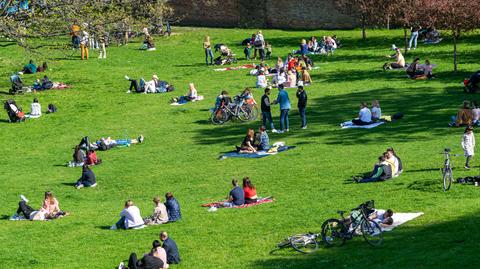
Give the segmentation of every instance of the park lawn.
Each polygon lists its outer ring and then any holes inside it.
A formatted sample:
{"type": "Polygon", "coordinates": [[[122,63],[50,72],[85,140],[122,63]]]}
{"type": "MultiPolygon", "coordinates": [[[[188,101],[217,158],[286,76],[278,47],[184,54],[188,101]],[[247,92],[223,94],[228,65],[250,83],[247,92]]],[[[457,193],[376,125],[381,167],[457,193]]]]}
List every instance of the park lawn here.
{"type": "MultiPolygon", "coordinates": [[[[217,159],[222,152],[230,151],[241,142],[247,128],[258,128],[261,120],[244,124],[234,122],[216,127],[209,122],[209,111],[220,91],[226,89],[233,95],[246,87],[255,85],[255,78],[247,75],[247,70],[216,72],[204,65],[203,37],[208,34],[214,43],[227,43],[243,62],[243,48],[238,44],[255,30],[237,29],[175,28],[175,36],[154,38],[158,49],[153,52],[139,51],[140,39],[125,46],[108,48],[106,61],[97,59],[98,52],[91,52],[91,60],[81,61],[76,57],[65,57],[65,52],[44,48],[41,52],[50,58],[48,76],[53,80],[72,84],[72,89],[36,93],[44,111],[49,103],[57,105],[59,112],[20,124],[8,124],[6,113],[1,116],[0,195],[0,268],[114,268],[132,252],[145,253],[162,229],[168,231],[180,248],[182,263],[171,268],[448,268],[478,268],[477,250],[480,237],[477,233],[480,207],[479,190],[469,185],[453,185],[449,192],[442,192],[440,169],[443,163],[442,149],[450,146],[455,153],[461,153],[460,140],[464,129],[446,127],[463,100],[477,97],[463,94],[460,84],[466,76],[477,70],[480,50],[479,35],[466,35],[459,46],[460,71],[452,74],[452,44],[448,38],[438,45],[423,46],[405,56],[408,63],[416,56],[429,59],[439,66],[433,70],[439,78],[426,81],[412,81],[402,72],[380,70],[392,44],[402,45],[403,30],[369,31],[367,42],[362,41],[360,31],[296,31],[264,30],[264,36],[273,44],[273,56],[283,56],[297,48],[301,38],[337,34],[345,45],[332,56],[312,56],[320,69],[311,71],[314,84],[306,88],[309,98],[307,111],[308,129],[301,131],[294,90],[288,90],[294,105],[290,115],[291,131],[287,134],[271,134],[269,139],[297,146],[294,150],[261,159],[217,159]],[[369,247],[360,237],[339,248],[321,248],[316,254],[306,255],[286,250],[270,256],[269,251],[285,237],[296,233],[319,232],[322,221],[336,216],[336,210],[348,210],[369,199],[374,199],[378,208],[390,208],[399,212],[425,212],[423,216],[385,234],[384,244],[378,248],[369,247]],[[98,180],[98,188],[77,190],[70,185],[81,175],[80,168],[67,168],[63,166],[71,158],[72,148],[84,135],[94,139],[103,136],[134,137],[145,134],[145,144],[97,153],[104,163],[93,168],[98,180]],[[133,199],[145,215],[152,213],[152,197],[172,191],[181,204],[183,219],[177,223],[131,231],[112,231],[107,228],[115,223],[126,199],[133,199]],[[222,209],[210,214],[200,204],[224,198],[229,191],[231,178],[250,176],[262,196],[273,195],[277,202],[244,209],[222,209]],[[16,209],[19,194],[27,195],[33,207],[39,207],[45,190],[52,190],[59,199],[61,208],[72,213],[69,217],[49,222],[7,221],[16,209]],[[403,161],[405,171],[399,178],[378,184],[349,184],[353,175],[370,170],[379,155],[389,146],[394,147],[403,161]],[[359,101],[379,100],[384,114],[405,113],[404,119],[369,130],[357,129],[341,130],[338,124],[357,115],[359,101]],[[175,85],[175,92],[155,95],[126,94],[128,83],[123,77],[126,73],[133,78],[157,76],[175,85]],[[178,107],[168,105],[171,98],[186,93],[189,82],[193,82],[205,100],[178,107]]],[[[8,76],[33,57],[38,64],[44,60],[40,55],[29,56],[21,49],[4,40],[0,44],[0,91],[8,91],[8,76]]],[[[478,174],[479,160],[475,159],[472,171],[463,170],[464,157],[453,158],[455,177],[478,174]]],[[[18,104],[28,111],[34,94],[14,96],[18,104]]],[[[28,84],[44,74],[22,76],[28,84]]],[[[275,106],[273,113],[277,128],[279,111],[275,106]]],[[[259,101],[263,91],[254,89],[255,98],[259,101]]],[[[2,92],[1,100],[13,97],[2,92]]]]}

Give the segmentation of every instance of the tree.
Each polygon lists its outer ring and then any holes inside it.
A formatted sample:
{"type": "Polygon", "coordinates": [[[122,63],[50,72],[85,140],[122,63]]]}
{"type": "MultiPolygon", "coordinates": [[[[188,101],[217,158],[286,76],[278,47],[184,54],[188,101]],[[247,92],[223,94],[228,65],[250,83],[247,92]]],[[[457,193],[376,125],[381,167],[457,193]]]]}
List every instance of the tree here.
{"type": "Polygon", "coordinates": [[[453,55],[454,71],[457,72],[457,44],[462,35],[467,32],[472,31],[480,27],[480,1],[474,0],[470,1],[464,0],[421,0],[423,9],[422,17],[428,18],[436,28],[447,30],[453,38],[453,55]]]}
{"type": "Polygon", "coordinates": [[[362,37],[364,41],[367,38],[366,33],[366,28],[370,26],[374,26],[382,23],[385,19],[385,14],[382,8],[383,0],[337,0],[335,2],[340,11],[346,14],[353,16],[358,23],[359,20],[362,31],[362,37]]]}

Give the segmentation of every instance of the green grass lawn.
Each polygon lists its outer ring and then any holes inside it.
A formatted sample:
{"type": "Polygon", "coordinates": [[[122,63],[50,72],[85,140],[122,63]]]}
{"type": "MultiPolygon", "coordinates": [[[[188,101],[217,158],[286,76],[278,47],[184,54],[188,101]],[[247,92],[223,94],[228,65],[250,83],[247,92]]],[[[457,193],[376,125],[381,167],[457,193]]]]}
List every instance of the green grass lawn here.
{"type": "MultiPolygon", "coordinates": [[[[460,71],[453,75],[452,44],[448,38],[438,45],[423,46],[405,56],[408,63],[416,56],[429,59],[439,66],[433,70],[439,78],[426,81],[411,81],[401,72],[384,72],[381,68],[392,44],[402,45],[403,31],[369,31],[367,43],[362,41],[360,31],[317,31],[313,32],[266,30],[263,35],[273,44],[273,55],[283,57],[297,47],[301,38],[337,33],[345,46],[332,56],[313,56],[320,69],[310,72],[315,83],[306,89],[309,99],[307,111],[308,129],[301,131],[294,90],[289,90],[293,108],[290,116],[291,130],[288,134],[270,134],[271,141],[284,141],[296,149],[263,159],[235,159],[217,160],[220,153],[231,150],[242,141],[247,128],[258,128],[260,121],[243,124],[235,122],[215,127],[209,122],[209,110],[221,89],[234,94],[246,87],[255,85],[255,78],[247,75],[247,70],[214,72],[212,67],[204,67],[203,37],[208,34],[214,43],[227,43],[243,61],[243,48],[238,44],[254,30],[191,28],[176,28],[177,34],[166,38],[156,37],[157,50],[153,52],[139,51],[140,39],[125,46],[108,48],[106,61],[97,59],[98,52],[91,52],[91,60],[83,61],[46,48],[42,52],[50,57],[48,77],[73,85],[72,89],[14,96],[17,103],[28,111],[33,98],[37,97],[45,110],[48,103],[56,104],[60,112],[20,124],[8,124],[6,112],[1,113],[0,195],[0,243],[0,268],[114,268],[132,252],[145,253],[161,231],[166,229],[179,246],[183,262],[173,268],[431,268],[478,268],[477,250],[480,200],[478,190],[470,185],[454,185],[448,193],[442,192],[440,167],[443,163],[442,149],[450,146],[455,153],[461,153],[460,140],[464,129],[446,127],[451,115],[455,114],[463,99],[472,99],[478,96],[463,94],[460,84],[464,77],[477,70],[480,51],[479,35],[465,36],[459,47],[460,71]],[[275,245],[288,235],[319,230],[323,220],[336,216],[336,210],[348,210],[369,199],[374,199],[378,208],[390,208],[399,212],[423,211],[425,215],[386,234],[384,244],[379,248],[371,248],[359,237],[340,248],[321,248],[316,254],[304,255],[289,250],[269,255],[275,245]],[[70,185],[80,177],[81,169],[62,166],[71,159],[72,148],[84,135],[94,139],[103,136],[123,138],[126,134],[132,138],[144,133],[146,144],[97,153],[104,163],[93,168],[98,180],[98,188],[77,190],[70,185]],[[116,221],[126,199],[133,199],[145,215],[152,213],[152,196],[162,195],[171,190],[181,203],[183,219],[178,223],[132,231],[111,231],[107,228],[116,221]],[[261,196],[273,195],[277,202],[245,209],[223,209],[210,214],[200,204],[224,198],[230,189],[230,178],[251,177],[261,196]],[[20,194],[27,195],[33,207],[40,207],[45,190],[54,191],[62,209],[71,212],[71,216],[50,222],[8,221],[8,217],[15,212],[20,194]],[[371,169],[377,157],[389,146],[394,147],[403,161],[405,171],[399,178],[378,184],[347,184],[352,175],[371,169]],[[338,124],[357,115],[359,102],[379,99],[384,114],[405,113],[404,119],[371,130],[341,129],[338,124]],[[128,82],[122,77],[126,74],[133,78],[157,76],[175,85],[176,92],[156,95],[126,94],[128,82]],[[193,82],[205,100],[178,107],[168,105],[172,97],[186,93],[189,82],[193,82]]],[[[23,66],[31,56],[7,41],[1,41],[0,49],[0,89],[7,92],[9,75],[23,66]]],[[[478,174],[479,160],[474,158],[472,171],[463,170],[464,157],[453,159],[455,177],[478,174]]],[[[29,85],[41,74],[22,76],[29,85]]],[[[273,109],[274,120],[278,127],[279,110],[273,109]]],[[[254,94],[258,102],[263,91],[255,89],[254,94]]],[[[32,56],[38,64],[43,61],[42,56],[32,56]]],[[[0,99],[13,98],[3,92],[0,99]]]]}

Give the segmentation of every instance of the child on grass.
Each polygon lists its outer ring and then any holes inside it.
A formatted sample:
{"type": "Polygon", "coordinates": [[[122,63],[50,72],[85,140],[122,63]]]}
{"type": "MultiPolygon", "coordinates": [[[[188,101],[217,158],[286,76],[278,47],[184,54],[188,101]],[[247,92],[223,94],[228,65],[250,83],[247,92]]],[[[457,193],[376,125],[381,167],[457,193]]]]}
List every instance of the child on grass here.
{"type": "Polygon", "coordinates": [[[244,52],[246,59],[246,60],[250,60],[251,47],[250,43],[247,43],[245,49],[244,47],[244,52]]]}
{"type": "Polygon", "coordinates": [[[465,130],[462,140],[461,144],[464,151],[464,155],[466,158],[465,169],[470,169],[470,161],[474,154],[475,142],[475,138],[473,132],[473,128],[472,126],[468,126],[465,130]]]}

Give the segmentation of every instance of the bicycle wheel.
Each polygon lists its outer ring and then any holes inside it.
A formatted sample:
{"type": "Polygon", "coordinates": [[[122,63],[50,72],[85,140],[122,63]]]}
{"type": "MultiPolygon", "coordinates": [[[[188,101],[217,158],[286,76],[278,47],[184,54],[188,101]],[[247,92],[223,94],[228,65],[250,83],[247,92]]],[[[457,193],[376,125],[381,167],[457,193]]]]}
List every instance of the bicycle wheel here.
{"type": "Polygon", "coordinates": [[[227,120],[228,122],[228,117],[227,113],[223,110],[221,111],[216,111],[212,112],[211,116],[211,120],[213,124],[218,125],[224,124],[227,120]]]}
{"type": "Polygon", "coordinates": [[[443,187],[444,191],[448,191],[450,189],[452,181],[453,181],[453,176],[452,169],[449,167],[443,169],[443,187]]]}
{"type": "Polygon", "coordinates": [[[242,106],[236,109],[238,109],[238,119],[243,122],[246,122],[250,120],[250,115],[249,111],[250,109],[245,106],[242,106]]]}
{"type": "Polygon", "coordinates": [[[258,107],[256,106],[250,106],[250,120],[256,120],[256,119],[258,116],[258,107]]]}
{"type": "Polygon", "coordinates": [[[289,239],[286,239],[280,243],[277,244],[275,249],[272,250],[268,253],[272,254],[279,250],[284,249],[282,248],[288,247],[290,246],[290,242],[289,239]]]}
{"type": "Polygon", "coordinates": [[[383,241],[383,233],[381,228],[378,223],[372,220],[368,220],[368,221],[364,220],[361,224],[361,232],[366,242],[372,246],[376,247],[381,245],[383,241]]]}
{"type": "Polygon", "coordinates": [[[296,250],[302,253],[311,253],[317,250],[318,248],[318,244],[316,240],[309,234],[298,234],[300,235],[295,235],[290,237],[289,242],[290,240],[290,245],[296,250]]]}
{"type": "Polygon", "coordinates": [[[340,220],[336,219],[327,219],[322,225],[322,229],[321,233],[322,241],[328,246],[341,246],[345,243],[346,239],[345,234],[346,230],[347,230],[344,224],[340,220]]]}

